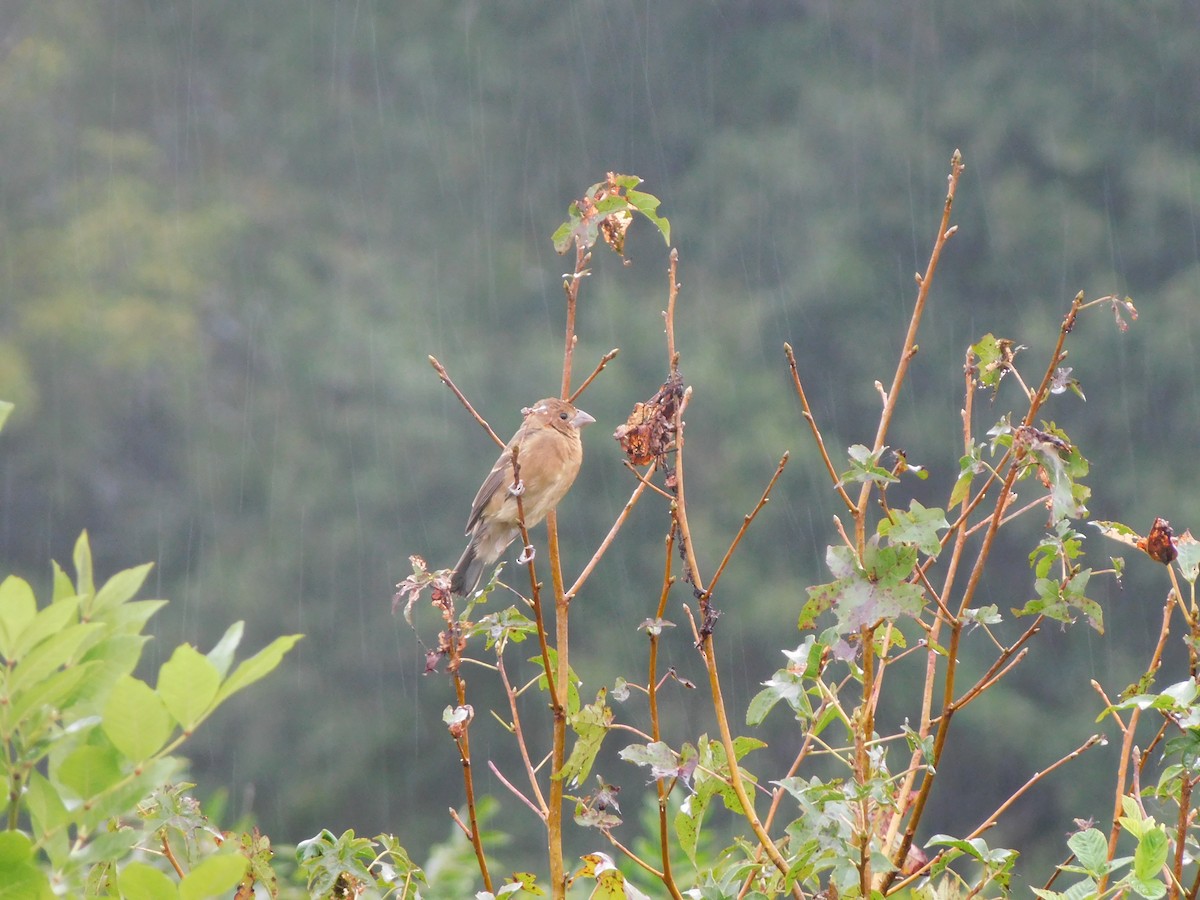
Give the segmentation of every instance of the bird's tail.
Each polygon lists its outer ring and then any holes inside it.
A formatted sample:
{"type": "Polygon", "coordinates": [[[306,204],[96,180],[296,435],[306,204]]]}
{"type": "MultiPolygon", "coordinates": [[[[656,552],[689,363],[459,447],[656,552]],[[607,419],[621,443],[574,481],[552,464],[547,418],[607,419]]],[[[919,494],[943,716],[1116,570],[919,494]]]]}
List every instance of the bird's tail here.
{"type": "Polygon", "coordinates": [[[451,577],[450,586],[451,593],[460,596],[466,596],[474,592],[483,574],[484,563],[476,554],[475,543],[472,539],[468,544],[456,566],[451,577]]]}

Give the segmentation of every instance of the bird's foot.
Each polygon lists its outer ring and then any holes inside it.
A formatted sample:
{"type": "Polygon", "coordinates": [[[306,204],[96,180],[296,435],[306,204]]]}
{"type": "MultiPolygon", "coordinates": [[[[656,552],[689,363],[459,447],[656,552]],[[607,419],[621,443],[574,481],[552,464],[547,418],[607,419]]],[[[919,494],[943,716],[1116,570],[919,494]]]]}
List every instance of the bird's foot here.
{"type": "Polygon", "coordinates": [[[536,555],[535,548],[531,545],[526,545],[523,549],[521,553],[517,558],[516,563],[519,565],[525,565],[533,561],[536,555]]]}
{"type": "Polygon", "coordinates": [[[514,484],[509,486],[508,490],[510,494],[515,497],[521,496],[525,491],[525,484],[523,480],[519,480],[514,484]]]}

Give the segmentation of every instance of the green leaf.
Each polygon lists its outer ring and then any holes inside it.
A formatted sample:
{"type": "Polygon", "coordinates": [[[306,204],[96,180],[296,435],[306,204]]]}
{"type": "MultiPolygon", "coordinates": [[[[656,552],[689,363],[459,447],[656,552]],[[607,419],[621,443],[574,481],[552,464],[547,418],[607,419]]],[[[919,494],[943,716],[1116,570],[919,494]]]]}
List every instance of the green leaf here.
{"type": "Polygon", "coordinates": [[[1068,841],[1068,845],[1079,863],[1089,874],[1097,878],[1101,877],[1109,871],[1109,865],[1107,857],[1108,845],[1106,837],[1097,829],[1089,828],[1071,835],[1068,841]]]}
{"type": "Polygon", "coordinates": [[[1135,878],[1131,878],[1129,882],[1135,893],[1149,900],[1157,900],[1162,897],[1167,893],[1167,888],[1160,880],[1144,881],[1135,878]]]}
{"type": "Polygon", "coordinates": [[[955,507],[959,505],[968,498],[975,472],[969,468],[965,468],[960,471],[960,475],[956,481],[947,504],[951,507],[955,507]]]}
{"type": "Polygon", "coordinates": [[[210,660],[189,645],[184,644],[177,647],[169,660],[160,667],[157,684],[157,691],[168,711],[185,731],[191,731],[204,714],[210,709],[220,687],[221,676],[210,660]]]}
{"type": "Polygon", "coordinates": [[[490,650],[494,648],[501,653],[506,647],[508,642],[521,643],[528,637],[537,633],[536,622],[514,606],[510,606],[505,609],[482,617],[470,631],[471,634],[483,634],[485,638],[485,647],[490,650]]]}
{"type": "Polygon", "coordinates": [[[919,616],[924,607],[925,596],[922,587],[905,581],[916,562],[916,548],[909,545],[878,547],[878,536],[873,536],[866,547],[866,568],[858,566],[853,551],[843,546],[829,547],[825,559],[832,573],[840,578],[833,582],[808,588],[809,599],[801,615],[800,628],[808,627],[820,612],[832,608],[837,618],[838,631],[844,634],[854,632],[881,619],[893,619],[901,615],[919,616]]]}
{"type": "Polygon", "coordinates": [[[1178,552],[1176,563],[1185,580],[1191,583],[1195,583],[1200,572],[1200,541],[1190,540],[1179,540],[1176,544],[1178,552]]]}
{"type": "Polygon", "coordinates": [[[981,839],[965,840],[945,834],[936,834],[926,842],[926,846],[947,846],[958,851],[963,854],[983,862],[986,858],[987,846],[981,839]]]}
{"type": "Polygon", "coordinates": [[[1150,882],[1156,880],[1167,861],[1169,850],[1169,842],[1166,834],[1160,826],[1146,831],[1138,842],[1134,855],[1134,863],[1133,876],[1136,881],[1150,882]]]}
{"type": "Polygon", "coordinates": [[[15,407],[13,403],[9,401],[0,401],[0,430],[2,430],[7,419],[15,407]]]}
{"type": "Polygon", "coordinates": [[[174,726],[171,716],[159,695],[144,682],[128,674],[118,679],[114,685],[103,713],[102,728],[113,744],[124,756],[135,762],[147,760],[160,750],[172,733],[174,726]]]}
{"type": "Polygon", "coordinates": [[[219,705],[235,693],[245,688],[266,676],[279,665],[283,657],[303,636],[298,634],[278,637],[256,654],[242,662],[222,684],[214,703],[219,705]]]}
{"type": "Polygon", "coordinates": [[[674,777],[681,775],[680,757],[664,742],[658,741],[648,744],[634,744],[626,746],[618,754],[621,759],[636,765],[649,768],[653,779],[674,777]]]}
{"type": "MultiPolygon", "coordinates": [[[[578,689],[582,681],[570,666],[568,666],[568,693],[565,699],[565,704],[568,715],[574,715],[582,707],[578,689]]],[[[538,689],[543,692],[548,692],[548,684],[541,656],[528,657],[527,661],[535,665],[540,671],[537,681],[538,689]]],[[[557,654],[555,648],[547,647],[547,653],[551,673],[557,670],[557,654]]]]}
{"type": "Polygon", "coordinates": [[[873,452],[864,445],[856,444],[848,448],[848,455],[851,468],[839,476],[839,485],[854,483],[872,482],[881,484],[885,484],[900,481],[890,471],[879,465],[879,459],[888,448],[883,446],[877,451],[873,452]]]}
{"type": "Polygon", "coordinates": [[[911,500],[910,511],[890,510],[891,518],[881,520],[878,527],[879,533],[887,537],[891,543],[907,543],[915,545],[919,550],[929,556],[936,557],[941,549],[941,542],[937,532],[950,527],[943,510],[935,508],[926,508],[918,500],[911,500]]]}
{"type": "Polygon", "coordinates": [[[204,898],[228,896],[229,892],[239,884],[245,875],[249,862],[247,858],[239,853],[223,853],[208,857],[194,867],[181,881],[178,893],[180,900],[204,900],[204,898]]]}
{"type": "Polygon", "coordinates": [[[1065,518],[1081,518],[1087,515],[1086,501],[1090,498],[1090,488],[1077,481],[1088,474],[1089,463],[1070,442],[1066,433],[1051,423],[1046,423],[1045,431],[1029,426],[1019,426],[1014,433],[1014,446],[1025,449],[1038,466],[1027,468],[1022,477],[1040,467],[1043,482],[1050,482],[1050,521],[1056,523],[1065,518]]]}
{"type": "Polygon", "coordinates": [[[657,215],[657,210],[660,205],[660,200],[652,194],[630,189],[626,193],[626,198],[633,207],[658,228],[668,246],[670,245],[670,222],[665,218],[657,215]]]}
{"type": "Polygon", "coordinates": [[[1143,815],[1136,799],[1126,794],[1121,797],[1123,816],[1119,818],[1120,823],[1131,835],[1140,840],[1148,829],[1155,827],[1153,819],[1143,815]]]}
{"type": "Polygon", "coordinates": [[[81,687],[81,701],[85,704],[89,702],[95,705],[95,713],[101,712],[111,690],[118,679],[133,672],[139,660],[141,652],[149,637],[142,635],[117,634],[103,639],[84,653],[83,662],[94,663],[90,677],[81,687]]]}
{"type": "Polygon", "coordinates": [[[565,778],[570,786],[578,785],[587,777],[615,715],[612,709],[606,705],[606,689],[601,688],[594,703],[585,706],[578,712],[568,717],[568,723],[577,736],[575,744],[558,777],[565,778]]]}
{"type": "Polygon", "coordinates": [[[694,794],[685,799],[675,817],[673,822],[678,840],[678,844],[693,865],[697,863],[697,852],[703,817],[712,795],[710,791],[704,795],[694,794]]]}
{"type": "Polygon", "coordinates": [[[19,637],[35,618],[37,611],[37,603],[32,589],[28,583],[19,577],[9,575],[0,584],[0,656],[7,660],[13,659],[16,654],[19,637]]]}
{"type": "Polygon", "coordinates": [[[10,681],[10,688],[15,692],[30,687],[45,679],[58,669],[77,663],[81,654],[80,649],[104,627],[97,624],[76,624],[68,627],[40,643],[19,662],[14,669],[10,681]]]}
{"type": "MultiPolygon", "coordinates": [[[[52,707],[63,712],[73,705],[76,694],[82,694],[84,686],[99,664],[93,663],[82,663],[55,673],[13,696],[10,714],[5,719],[12,726],[19,724],[26,714],[33,710],[43,707],[52,707]]],[[[68,721],[73,721],[73,717],[66,717],[68,721]]]]}
{"type": "Polygon", "coordinates": [[[79,746],[65,758],[57,769],[57,780],[72,791],[80,800],[88,800],[115,784],[121,777],[119,754],[112,746],[90,745],[79,746]]]}
{"type": "Polygon", "coordinates": [[[296,847],[296,857],[307,878],[310,896],[327,896],[340,875],[344,873],[358,880],[370,883],[372,879],[368,867],[375,856],[374,842],[366,838],[356,838],[354,830],[348,830],[336,837],[327,829],[323,829],[317,836],[301,842],[296,847]]]}
{"type": "Polygon", "coordinates": [[[74,584],[66,573],[57,562],[52,561],[53,583],[53,591],[52,602],[72,597],[77,597],[74,584]]]}
{"type": "Polygon", "coordinates": [[[978,624],[989,625],[997,624],[1003,621],[1002,617],[998,612],[998,608],[994,603],[976,608],[970,608],[962,611],[961,617],[964,622],[969,622],[978,624]]]}
{"type": "Polygon", "coordinates": [[[173,881],[161,871],[147,864],[135,861],[125,865],[118,877],[118,883],[122,900],[177,900],[180,895],[173,881]]]}
{"type": "MultiPolygon", "coordinates": [[[[180,757],[164,756],[137,767],[132,775],[126,774],[121,781],[93,800],[92,805],[83,809],[79,815],[82,830],[92,831],[109,827],[114,818],[127,816],[131,810],[135,810],[156,788],[176,777],[184,762],[180,757]]],[[[124,858],[118,854],[115,859],[124,858]]]]}
{"type": "Polygon", "coordinates": [[[78,597],[72,596],[53,601],[38,612],[31,623],[20,633],[18,642],[14,650],[14,655],[19,658],[23,656],[45,639],[60,632],[69,625],[78,622],[78,597]]]}
{"type": "Polygon", "coordinates": [[[93,839],[88,841],[81,847],[74,848],[70,857],[71,865],[84,866],[100,864],[113,864],[128,858],[134,847],[139,843],[143,833],[139,830],[128,827],[119,827],[115,830],[98,832],[93,839]]]}
{"type": "Polygon", "coordinates": [[[110,625],[115,632],[126,634],[139,634],[150,617],[167,604],[165,600],[153,599],[155,600],[127,601],[117,606],[106,609],[93,616],[97,621],[101,621],[110,625]]]}
{"type": "Polygon", "coordinates": [[[33,769],[25,786],[25,805],[28,806],[30,818],[34,824],[34,833],[38,835],[45,834],[67,822],[67,809],[53,784],[40,771],[33,769]]]}
{"type": "Polygon", "coordinates": [[[805,696],[802,685],[798,677],[786,670],[778,670],[773,678],[764,683],[765,688],[753,697],[747,709],[746,723],[751,726],[756,726],[762,723],[770,711],[781,699],[792,703],[805,696]]]}
{"type": "Polygon", "coordinates": [[[1094,521],[1089,523],[1098,530],[1104,536],[1136,548],[1141,537],[1135,530],[1122,523],[1114,521],[1094,521]]]}
{"type": "Polygon", "coordinates": [[[121,571],[112,576],[97,593],[92,607],[93,615],[97,612],[117,606],[133,598],[141,588],[148,574],[153,567],[153,563],[147,563],[142,565],[121,571]]]}
{"type": "Polygon", "coordinates": [[[30,814],[34,835],[39,838],[67,823],[69,818],[65,805],[53,784],[36,769],[31,772],[28,780],[24,799],[30,814]]]}
{"type": "Polygon", "coordinates": [[[732,743],[734,748],[735,758],[739,760],[749,753],[755,750],[764,748],[768,745],[760,739],[747,736],[741,736],[733,739],[732,743]]]}
{"type": "Polygon", "coordinates": [[[989,332],[970,348],[977,361],[975,374],[978,384],[982,387],[991,388],[995,391],[1004,375],[1013,368],[1012,363],[1016,355],[1023,347],[1017,346],[1010,340],[997,338],[989,332]]]}
{"type": "Polygon", "coordinates": [[[594,205],[594,213],[597,218],[603,218],[618,212],[627,212],[629,204],[625,198],[620,193],[616,193],[597,201],[594,205]]]}
{"type": "Polygon", "coordinates": [[[29,837],[17,830],[0,831],[0,900],[51,900],[53,896],[46,875],[40,870],[35,861],[32,843],[29,837]]]}
{"type": "Polygon", "coordinates": [[[1035,591],[1038,596],[1020,609],[1013,609],[1013,613],[1020,616],[1038,614],[1069,624],[1075,621],[1073,610],[1082,612],[1088,619],[1091,626],[1099,633],[1103,633],[1103,611],[1097,602],[1083,594],[1092,573],[1090,569],[1083,569],[1064,582],[1048,577],[1040,577],[1035,580],[1035,591]]]}
{"type": "Polygon", "coordinates": [[[735,794],[727,783],[729,768],[722,745],[702,735],[698,740],[695,748],[685,744],[681,755],[690,760],[695,759],[692,793],[683,801],[675,818],[674,823],[680,846],[695,865],[701,828],[705,813],[713,797],[721,795],[727,808],[740,813],[740,805],[735,794]]]}
{"type": "Polygon", "coordinates": [[[225,677],[231,666],[238,646],[242,638],[244,630],[244,621],[237,621],[230,625],[220,640],[206,656],[216,669],[221,678],[225,677]]]}
{"type": "Polygon", "coordinates": [[[566,253],[570,248],[576,227],[578,223],[578,219],[569,219],[564,222],[556,229],[551,238],[554,248],[560,255],[566,253]]]}
{"type": "Polygon", "coordinates": [[[84,530],[76,542],[73,555],[76,574],[76,592],[80,597],[90,601],[93,597],[95,592],[90,545],[87,531],[84,530]]]}

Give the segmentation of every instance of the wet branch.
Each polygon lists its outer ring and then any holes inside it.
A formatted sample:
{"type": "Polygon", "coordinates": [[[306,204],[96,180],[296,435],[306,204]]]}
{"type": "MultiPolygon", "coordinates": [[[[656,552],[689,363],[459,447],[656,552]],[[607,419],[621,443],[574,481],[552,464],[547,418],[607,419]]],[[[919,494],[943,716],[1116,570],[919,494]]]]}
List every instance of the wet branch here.
{"type": "Polygon", "coordinates": [[[487,422],[474,408],[457,386],[453,382],[444,366],[433,356],[429,354],[428,359],[439,376],[440,380],[451,390],[467,410],[474,418],[488,433],[501,449],[506,446],[505,442],[497,435],[487,422]]]}
{"type": "Polygon", "coordinates": [[[619,353],[619,348],[614,348],[602,356],[601,359],[593,371],[583,382],[568,399],[573,404],[583,393],[592,382],[607,366],[619,353]]]}

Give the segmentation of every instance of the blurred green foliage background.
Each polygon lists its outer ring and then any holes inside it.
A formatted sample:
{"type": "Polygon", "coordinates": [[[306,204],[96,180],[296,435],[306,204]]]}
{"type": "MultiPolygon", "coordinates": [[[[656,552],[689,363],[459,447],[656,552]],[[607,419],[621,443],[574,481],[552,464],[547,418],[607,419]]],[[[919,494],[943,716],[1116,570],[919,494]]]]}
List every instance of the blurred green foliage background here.
{"type": "MultiPolygon", "coordinates": [[[[941,209],[950,152],[960,147],[968,166],[912,379],[892,440],[934,476],[909,490],[927,506],[942,505],[958,469],[963,352],[988,330],[1025,344],[1030,377],[1039,374],[1072,295],[1131,294],[1143,315],[1125,335],[1101,314],[1082,321],[1068,359],[1089,400],[1063,396],[1047,410],[1092,460],[1093,514],[1145,529],[1156,514],[1185,529],[1200,511],[1195,483],[1200,191],[1200,21],[1185,0],[959,3],[930,0],[663,2],[181,2],[23,0],[0,8],[0,393],[18,406],[0,442],[0,563],[40,584],[86,526],[102,573],[154,559],[157,593],[175,601],[156,623],[160,655],[182,640],[207,648],[233,619],[247,619],[249,644],[299,630],[309,635],[276,676],[217,717],[195,743],[192,774],[205,791],[228,788],[230,814],[251,816],[279,843],[330,830],[393,831],[417,854],[451,828],[439,811],[462,800],[458,763],[439,716],[452,695],[441,676],[422,676],[423,646],[389,608],[410,553],[451,566],[472,495],[496,451],[427,366],[435,353],[500,434],[512,433],[522,405],[558,390],[565,270],[548,241],[570,201],[609,170],[636,174],[661,199],[682,258],[678,343],[695,398],[689,411],[689,497],[702,564],[711,570],[785,449],[794,460],[723,584],[719,636],[734,709],[780,664],[808,584],[820,583],[836,504],[791,390],[781,343],[791,341],[829,446],[871,441],[879,404],[872,382],[889,376],[941,209]]],[[[1149,655],[1167,582],[1148,560],[1135,560],[1124,588],[1097,586],[1109,633],[1049,629],[1016,677],[958,721],[934,803],[939,831],[971,827],[1016,786],[1091,733],[1099,705],[1088,678],[1119,692],[1149,655]]],[[[601,423],[586,433],[587,460],[560,519],[569,570],[584,563],[634,486],[607,434],[662,381],[666,252],[656,232],[637,222],[627,251],[633,265],[598,256],[580,306],[577,379],[611,346],[623,351],[581,402],[601,423]]],[[[574,606],[574,664],[591,692],[620,673],[635,679],[645,654],[635,626],[654,611],[664,513],[645,502],[574,606]]],[[[1044,837],[1057,859],[1072,819],[1110,809],[1109,751],[1096,750],[1013,811],[995,844],[1044,837]]],[[[1032,519],[997,554],[984,600],[1007,610],[1033,596],[1027,557],[1042,524],[1032,519]]],[[[706,729],[705,697],[680,690],[664,724],[678,742],[706,729]]],[[[475,752],[511,769],[515,751],[504,733],[480,716],[475,752]]],[[[665,660],[689,678],[701,674],[685,628],[674,631],[665,660]]],[[[793,755],[783,717],[759,731],[778,763],[793,755]]],[[[602,774],[637,788],[643,774],[609,759],[602,774]]],[[[482,671],[471,678],[477,710],[496,696],[482,671]]],[[[1094,539],[1093,566],[1120,550],[1094,539]]],[[[421,638],[432,641],[437,620],[419,612],[421,638]]],[[[667,616],[683,624],[682,590],[667,616]]],[[[477,764],[484,790],[504,790],[477,764]]],[[[896,720],[916,709],[894,698],[896,720]]]]}

